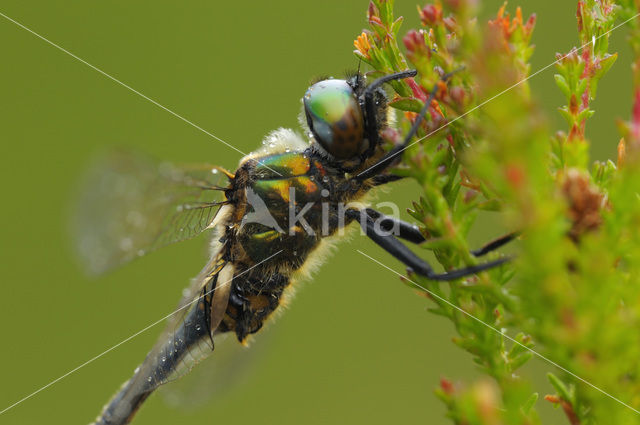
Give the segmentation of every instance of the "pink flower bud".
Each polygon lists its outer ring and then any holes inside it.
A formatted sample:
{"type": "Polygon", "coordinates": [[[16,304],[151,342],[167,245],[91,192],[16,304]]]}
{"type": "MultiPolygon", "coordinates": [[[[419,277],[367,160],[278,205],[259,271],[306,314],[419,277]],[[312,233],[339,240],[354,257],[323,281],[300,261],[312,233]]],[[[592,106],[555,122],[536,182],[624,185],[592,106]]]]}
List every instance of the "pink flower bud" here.
{"type": "Polygon", "coordinates": [[[442,11],[441,7],[433,4],[427,4],[420,12],[421,20],[424,25],[428,26],[432,26],[438,24],[442,19],[442,11]]]}
{"type": "Polygon", "coordinates": [[[462,87],[458,86],[454,86],[449,89],[449,92],[452,99],[457,105],[464,106],[466,99],[466,93],[464,89],[462,87]]]}
{"type": "Polygon", "coordinates": [[[407,50],[411,52],[415,52],[420,51],[426,47],[426,45],[423,34],[415,30],[410,30],[403,39],[404,44],[407,50]]]}

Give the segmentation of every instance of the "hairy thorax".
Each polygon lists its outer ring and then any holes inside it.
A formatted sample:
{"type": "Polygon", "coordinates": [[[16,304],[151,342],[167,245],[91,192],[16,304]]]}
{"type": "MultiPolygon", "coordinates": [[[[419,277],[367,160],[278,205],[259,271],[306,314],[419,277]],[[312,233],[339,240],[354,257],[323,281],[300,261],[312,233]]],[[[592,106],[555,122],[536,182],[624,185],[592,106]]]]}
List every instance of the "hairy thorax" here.
{"type": "Polygon", "coordinates": [[[298,269],[322,239],[330,236],[349,223],[344,213],[351,203],[363,197],[371,187],[354,179],[345,178],[345,172],[325,166],[310,148],[302,151],[294,151],[268,155],[252,158],[243,163],[236,173],[231,194],[236,197],[233,221],[237,223],[232,233],[236,243],[235,260],[243,260],[255,264],[279,252],[284,258],[283,263],[294,269],[298,269]]]}
{"type": "Polygon", "coordinates": [[[258,331],[269,316],[281,305],[294,281],[314,263],[313,257],[320,252],[325,240],[349,224],[351,220],[345,216],[346,209],[353,207],[353,202],[362,198],[371,189],[371,184],[350,178],[339,168],[329,168],[316,151],[311,148],[252,156],[243,160],[235,174],[227,194],[230,203],[226,221],[226,230],[221,240],[227,247],[228,260],[234,264],[235,270],[229,303],[220,331],[234,331],[240,341],[244,341],[248,335],[258,331]]]}

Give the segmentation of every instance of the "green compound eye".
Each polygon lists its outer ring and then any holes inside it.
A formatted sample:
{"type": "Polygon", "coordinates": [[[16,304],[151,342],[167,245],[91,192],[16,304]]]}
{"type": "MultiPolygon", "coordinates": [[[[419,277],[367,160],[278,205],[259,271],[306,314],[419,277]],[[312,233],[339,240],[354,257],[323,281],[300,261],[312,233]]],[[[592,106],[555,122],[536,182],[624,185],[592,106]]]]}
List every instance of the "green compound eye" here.
{"type": "Polygon", "coordinates": [[[303,100],[308,124],[316,140],[326,151],[337,159],[343,160],[351,158],[360,153],[364,137],[364,122],[363,113],[351,87],[345,80],[331,80],[319,81],[308,89],[303,100]]]}

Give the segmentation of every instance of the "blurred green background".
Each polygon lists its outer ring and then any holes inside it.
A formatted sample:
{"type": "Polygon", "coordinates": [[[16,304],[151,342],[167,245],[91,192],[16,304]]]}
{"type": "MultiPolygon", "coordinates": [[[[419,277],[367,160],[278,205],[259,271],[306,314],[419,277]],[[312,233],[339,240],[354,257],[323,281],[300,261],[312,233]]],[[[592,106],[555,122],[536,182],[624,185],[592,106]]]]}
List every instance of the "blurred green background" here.
{"type": "MultiPolygon", "coordinates": [[[[182,289],[205,262],[204,237],[169,247],[95,281],[84,276],[74,261],[68,229],[71,200],[80,177],[94,153],[116,145],[142,150],[159,158],[182,162],[211,162],[233,169],[240,155],[1,17],[2,61],[0,68],[0,101],[2,220],[0,314],[3,342],[0,355],[0,411],[172,311],[182,289]]],[[[189,0],[176,2],[2,0],[0,11],[246,152],[253,150],[267,132],[280,126],[296,128],[301,99],[310,79],[319,74],[340,76],[344,70],[357,67],[351,43],[365,25],[366,0],[304,2],[298,0],[255,2],[189,0]]],[[[402,272],[402,267],[370,242],[358,236],[346,241],[313,279],[301,287],[289,310],[257,337],[249,363],[231,366],[243,370],[240,380],[200,404],[169,407],[160,394],[152,396],[136,418],[134,424],[245,423],[415,423],[446,424],[443,407],[432,393],[441,376],[468,381],[480,376],[467,355],[451,343],[454,331],[448,322],[427,313],[428,300],[413,294],[394,276],[354,251],[358,248],[402,272]]],[[[1,424],[85,424],[93,420],[108,399],[140,363],[162,329],[159,324],[0,416],[1,424]]],[[[630,115],[629,53],[623,28],[612,35],[612,46],[622,57],[601,84],[588,131],[596,158],[613,157],[618,139],[614,118],[630,115]]],[[[538,13],[532,71],[553,62],[555,51],[565,52],[576,43],[574,1],[523,1],[525,15],[538,13]]],[[[547,109],[553,126],[565,128],[554,108],[563,102],[549,69],[531,81],[534,94],[547,109]]],[[[380,196],[406,207],[417,191],[412,182],[402,182],[380,196]]],[[[526,369],[541,394],[552,392],[543,375],[553,367],[537,359],[526,369]]],[[[415,0],[396,0],[396,12],[406,17],[402,33],[418,24],[415,0]]],[[[564,423],[563,414],[540,401],[538,405],[547,423],[564,423]]],[[[476,245],[501,231],[491,224],[473,234],[476,245]]],[[[483,2],[483,19],[495,13],[502,0],[483,2]]],[[[192,374],[203,374],[206,364],[192,374]]]]}

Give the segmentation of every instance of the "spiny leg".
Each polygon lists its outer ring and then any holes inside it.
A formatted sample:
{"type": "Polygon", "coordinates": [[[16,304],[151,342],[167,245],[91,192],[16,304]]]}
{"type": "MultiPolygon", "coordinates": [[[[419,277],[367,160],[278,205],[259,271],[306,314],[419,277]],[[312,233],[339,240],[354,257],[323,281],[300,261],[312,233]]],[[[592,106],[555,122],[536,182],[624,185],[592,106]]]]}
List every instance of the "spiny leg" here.
{"type": "Polygon", "coordinates": [[[472,255],[476,257],[480,257],[485,255],[505,245],[518,237],[521,234],[518,232],[512,232],[498,238],[486,244],[482,247],[476,250],[471,251],[472,255]]]}
{"type": "Polygon", "coordinates": [[[375,176],[371,179],[374,186],[380,186],[389,183],[397,181],[403,179],[404,177],[393,174],[383,174],[375,176]]]}
{"type": "Polygon", "coordinates": [[[377,230],[373,219],[364,211],[352,209],[346,212],[348,217],[355,220],[360,219],[365,234],[377,244],[416,273],[433,280],[448,281],[475,274],[482,271],[493,268],[509,261],[511,258],[505,257],[496,260],[481,264],[453,270],[443,273],[436,273],[427,262],[416,255],[405,245],[394,236],[389,233],[378,226],[377,230]]]}
{"type": "MultiPolygon", "coordinates": [[[[426,239],[422,234],[417,226],[399,219],[385,215],[371,208],[367,208],[363,211],[373,220],[378,222],[381,229],[386,232],[397,231],[396,236],[402,239],[418,244],[423,243],[426,239]]],[[[512,232],[496,239],[486,244],[482,247],[470,252],[476,257],[481,257],[507,244],[519,236],[519,232],[512,232]]]]}
{"type": "Polygon", "coordinates": [[[362,214],[366,214],[372,221],[379,223],[379,227],[385,232],[391,232],[400,238],[416,244],[422,243],[426,240],[417,226],[402,220],[391,217],[381,213],[371,208],[365,208],[367,209],[361,210],[362,214]]]}

